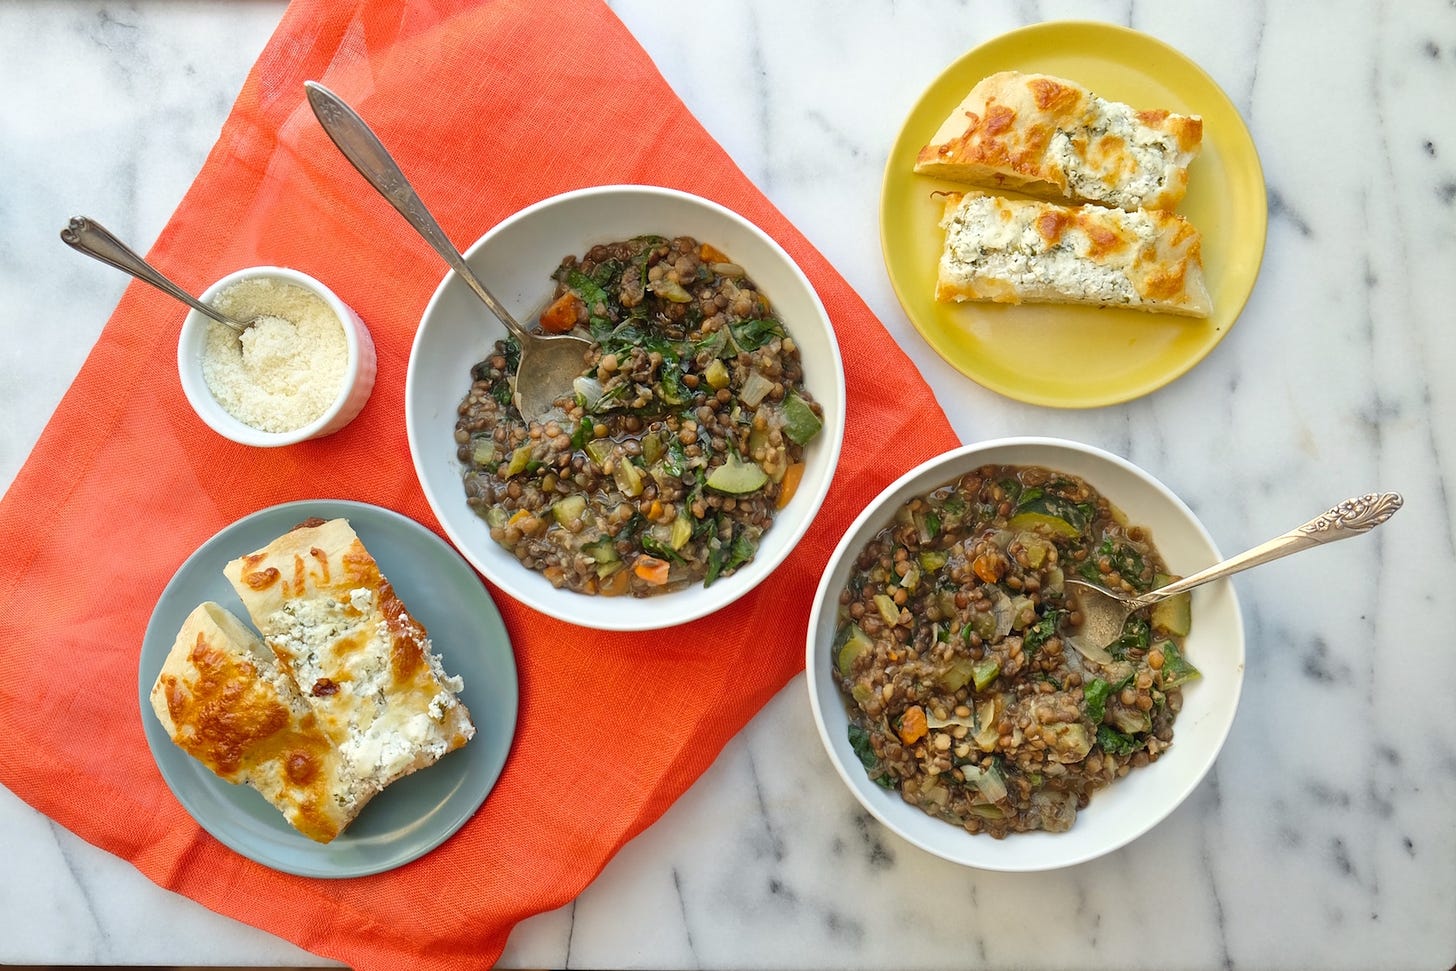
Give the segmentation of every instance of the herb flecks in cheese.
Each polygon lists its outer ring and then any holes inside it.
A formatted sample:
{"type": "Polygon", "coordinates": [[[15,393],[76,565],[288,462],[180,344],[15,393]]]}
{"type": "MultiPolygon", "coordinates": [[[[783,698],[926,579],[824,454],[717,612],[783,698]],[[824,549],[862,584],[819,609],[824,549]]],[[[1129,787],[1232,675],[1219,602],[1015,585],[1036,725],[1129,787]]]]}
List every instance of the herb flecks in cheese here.
{"type": "Polygon", "coordinates": [[[992,190],[1012,189],[1045,198],[1076,202],[1094,202],[1125,209],[1171,209],[1182,200],[1188,185],[1188,170],[1202,146],[1202,120],[1198,116],[1178,114],[1160,109],[1140,109],[1098,96],[1076,82],[1047,75],[1000,72],[978,82],[918,153],[914,168],[919,173],[992,190]]]}
{"type": "Polygon", "coordinates": [[[936,296],[941,301],[984,300],[1006,303],[1041,302],[1088,304],[1204,316],[1212,309],[1202,278],[1198,233],[1180,217],[1163,211],[1124,211],[1094,206],[1070,207],[970,193],[949,195],[942,223],[945,239],[939,266],[936,296]]]}

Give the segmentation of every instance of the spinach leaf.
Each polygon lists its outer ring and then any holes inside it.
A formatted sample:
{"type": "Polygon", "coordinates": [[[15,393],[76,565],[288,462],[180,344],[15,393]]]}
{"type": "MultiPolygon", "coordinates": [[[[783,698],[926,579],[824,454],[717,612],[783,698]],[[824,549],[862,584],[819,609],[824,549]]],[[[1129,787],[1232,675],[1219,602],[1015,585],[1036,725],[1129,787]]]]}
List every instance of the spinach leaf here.
{"type": "Polygon", "coordinates": [[[855,753],[875,783],[886,789],[893,788],[894,784],[888,773],[875,774],[880,767],[879,759],[875,754],[871,745],[869,732],[858,725],[852,724],[848,728],[848,739],[855,753]]]}
{"type": "Polygon", "coordinates": [[[1095,725],[1100,724],[1105,715],[1107,699],[1116,694],[1132,682],[1134,675],[1130,674],[1112,685],[1100,678],[1093,678],[1084,685],[1084,695],[1085,709],[1089,719],[1095,725]]]}
{"type": "Polygon", "coordinates": [[[1084,685],[1084,705],[1088,719],[1095,725],[1100,725],[1105,715],[1105,708],[1106,700],[1111,692],[1111,685],[1102,678],[1093,678],[1084,685]]]}
{"type": "Polygon", "coordinates": [[[759,531],[751,527],[743,527],[736,532],[724,567],[725,572],[733,570],[752,559],[758,546],[759,531]]]}
{"type": "Polygon", "coordinates": [[[1029,656],[1057,633],[1062,619],[1067,612],[1053,608],[1048,608],[1040,620],[1026,631],[1023,640],[1023,650],[1029,656]]]}
{"type": "Polygon", "coordinates": [[[729,334],[727,328],[719,327],[693,344],[695,354],[706,354],[711,357],[716,358],[724,357],[733,352],[729,345],[729,334]]]}
{"type": "Polygon", "coordinates": [[[514,337],[508,337],[502,343],[502,353],[506,363],[505,370],[507,374],[515,374],[519,368],[521,353],[520,345],[514,337]]]}
{"type": "Polygon", "coordinates": [[[1137,751],[1141,746],[1141,741],[1108,725],[1099,725],[1097,732],[1097,741],[1105,753],[1112,756],[1127,755],[1137,751]]]}
{"type": "Polygon", "coordinates": [[[667,543],[661,541],[649,531],[644,531],[640,537],[639,542],[643,551],[670,562],[685,563],[683,557],[667,543]]]}
{"type": "Polygon", "coordinates": [[[578,423],[573,431],[571,439],[572,449],[577,450],[584,449],[587,443],[593,439],[594,431],[594,424],[591,420],[587,419],[578,423]]]}
{"type": "Polygon", "coordinates": [[[953,529],[959,525],[968,510],[968,503],[964,496],[957,492],[953,492],[940,503],[940,511],[944,528],[948,530],[953,529]]]}
{"type": "Polygon", "coordinates": [[[1151,630],[1149,623],[1140,617],[1132,616],[1126,622],[1121,637],[1113,644],[1109,646],[1108,651],[1115,657],[1124,657],[1128,651],[1135,649],[1146,651],[1150,644],[1151,630]]]}
{"type": "Polygon", "coordinates": [[[598,312],[599,308],[607,308],[609,304],[607,293],[597,281],[576,268],[567,271],[565,282],[568,288],[577,293],[591,312],[598,312]]]}
{"type": "Polygon", "coordinates": [[[681,477],[688,466],[685,448],[676,434],[668,434],[666,451],[662,461],[663,472],[674,477],[681,477]]]}
{"type": "Polygon", "coordinates": [[[680,364],[675,356],[664,355],[663,361],[660,372],[660,382],[656,393],[662,401],[669,405],[681,405],[690,398],[691,394],[682,382],[680,364]]]}
{"type": "Polygon", "coordinates": [[[598,264],[590,275],[592,281],[604,290],[614,287],[620,282],[620,278],[625,268],[625,264],[618,260],[612,259],[607,259],[598,264]]]}
{"type": "Polygon", "coordinates": [[[776,337],[781,338],[785,336],[782,326],[778,320],[767,318],[761,318],[730,325],[733,339],[740,350],[751,351],[762,347],[776,337]]]}

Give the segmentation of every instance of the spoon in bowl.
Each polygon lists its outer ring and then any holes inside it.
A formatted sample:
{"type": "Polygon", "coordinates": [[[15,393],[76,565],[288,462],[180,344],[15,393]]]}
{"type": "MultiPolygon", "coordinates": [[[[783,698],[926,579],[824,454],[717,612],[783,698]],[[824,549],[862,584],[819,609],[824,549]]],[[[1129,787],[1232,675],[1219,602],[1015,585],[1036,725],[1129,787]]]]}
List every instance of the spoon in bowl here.
{"type": "Polygon", "coordinates": [[[1065,589],[1074,609],[1082,614],[1082,621],[1069,636],[1073,646],[1090,659],[1104,664],[1113,659],[1105,649],[1120,637],[1130,614],[1201,585],[1312,547],[1362,534],[1387,521],[1404,503],[1398,493],[1365,494],[1346,500],[1306,523],[1280,536],[1182,579],[1134,597],[1112,592],[1096,585],[1073,579],[1064,580],[1065,589]]]}
{"type": "Polygon", "coordinates": [[[591,339],[574,334],[535,334],[523,327],[477,277],[418,196],[391,155],[361,117],[339,97],[314,81],[305,81],[306,95],[319,121],[336,146],[373,187],[377,189],[450,266],[519,342],[521,351],[512,398],[518,410],[527,423],[548,413],[557,399],[571,392],[573,380],[584,372],[586,352],[595,344],[591,339]]]}
{"type": "Polygon", "coordinates": [[[240,335],[255,322],[236,319],[224,314],[193,296],[163,275],[101,225],[88,217],[78,216],[70,219],[68,226],[59,233],[63,242],[82,253],[125,272],[163,291],[208,317],[230,328],[240,335]]]}

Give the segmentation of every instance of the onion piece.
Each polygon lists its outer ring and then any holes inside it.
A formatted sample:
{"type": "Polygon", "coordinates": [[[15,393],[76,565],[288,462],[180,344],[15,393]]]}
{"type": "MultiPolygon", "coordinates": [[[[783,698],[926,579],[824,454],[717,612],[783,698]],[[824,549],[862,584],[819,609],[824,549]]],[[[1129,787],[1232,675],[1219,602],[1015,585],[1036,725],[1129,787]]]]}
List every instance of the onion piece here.
{"type": "Polygon", "coordinates": [[[983,798],[989,803],[998,803],[1006,799],[1008,794],[1004,779],[996,768],[984,769],[976,765],[969,764],[959,767],[967,782],[978,790],[983,798]]]}
{"type": "Polygon", "coordinates": [[[1112,663],[1114,659],[1106,649],[1085,641],[1081,634],[1063,639],[1068,642],[1085,658],[1098,664],[1105,665],[1112,663]]]}
{"type": "Polygon", "coordinates": [[[773,388],[773,382],[756,370],[750,371],[738,396],[743,403],[750,407],[757,407],[773,388]]]}
{"type": "Polygon", "coordinates": [[[995,621],[995,635],[991,642],[998,642],[1010,633],[1017,612],[1010,597],[997,587],[993,603],[992,610],[995,621]]]}
{"type": "Polygon", "coordinates": [[[581,400],[583,407],[589,411],[595,407],[604,393],[604,385],[594,377],[583,375],[573,379],[573,388],[576,394],[581,400]]]}

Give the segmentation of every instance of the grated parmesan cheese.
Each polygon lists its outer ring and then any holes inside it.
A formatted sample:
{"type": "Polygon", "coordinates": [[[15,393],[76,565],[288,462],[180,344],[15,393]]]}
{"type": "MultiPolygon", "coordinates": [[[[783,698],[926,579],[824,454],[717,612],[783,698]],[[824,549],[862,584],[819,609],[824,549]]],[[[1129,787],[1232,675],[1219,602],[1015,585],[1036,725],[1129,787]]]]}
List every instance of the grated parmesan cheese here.
{"type": "Polygon", "coordinates": [[[212,395],[226,411],[247,425],[268,432],[285,432],[300,428],[319,418],[336,400],[349,362],[343,325],[324,300],[315,293],[297,285],[264,278],[240,280],[214,296],[213,303],[218,310],[240,320],[259,319],[240,336],[224,325],[209,320],[202,360],[203,377],[212,395]]]}

